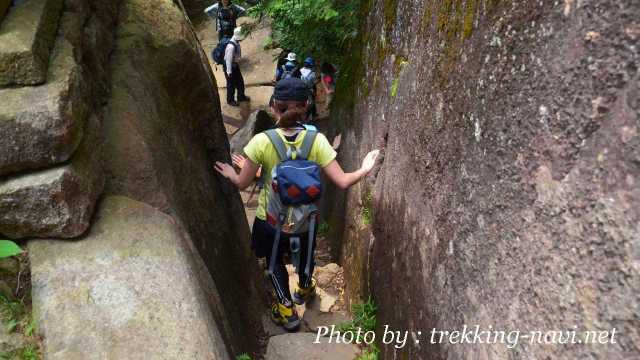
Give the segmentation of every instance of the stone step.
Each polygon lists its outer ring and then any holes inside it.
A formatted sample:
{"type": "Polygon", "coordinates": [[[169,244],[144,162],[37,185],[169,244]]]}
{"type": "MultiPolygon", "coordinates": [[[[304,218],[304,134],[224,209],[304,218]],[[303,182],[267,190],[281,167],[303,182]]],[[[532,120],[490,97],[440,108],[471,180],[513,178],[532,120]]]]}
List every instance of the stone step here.
{"type": "Polygon", "coordinates": [[[23,0],[17,2],[15,6],[11,7],[5,17],[0,23],[0,86],[15,85],[32,85],[44,83],[47,78],[47,70],[50,52],[57,32],[61,12],[64,0],[23,0]]]}
{"type": "Polygon", "coordinates": [[[82,78],[81,67],[75,63],[72,45],[62,37],[58,37],[53,53],[49,79],[45,85],[38,86],[0,89],[0,98],[2,102],[0,109],[0,133],[2,137],[0,144],[0,176],[18,171],[48,167],[63,162],[70,158],[80,142],[85,121],[90,109],[90,99],[86,99],[90,92],[82,78]]]}
{"type": "Polygon", "coordinates": [[[71,161],[67,164],[44,170],[7,178],[0,181],[0,234],[13,239],[28,237],[58,237],[69,238],[81,235],[89,226],[96,202],[103,189],[104,183],[99,135],[99,123],[97,117],[92,117],[88,124],[87,136],[71,161]]]}
{"type": "Polygon", "coordinates": [[[185,235],[171,217],[146,204],[120,196],[108,196],[102,201],[89,234],[79,241],[29,240],[28,247],[31,264],[34,312],[39,331],[43,337],[43,358],[53,360],[147,359],[188,359],[203,360],[230,359],[200,284],[194,260],[185,240],[185,235]]]}
{"type": "Polygon", "coordinates": [[[360,351],[356,345],[340,343],[329,343],[329,338],[323,337],[318,337],[318,343],[315,343],[317,336],[311,333],[294,333],[275,336],[270,338],[267,349],[265,360],[297,360],[301,359],[310,360],[352,360],[356,358],[360,351]]]}

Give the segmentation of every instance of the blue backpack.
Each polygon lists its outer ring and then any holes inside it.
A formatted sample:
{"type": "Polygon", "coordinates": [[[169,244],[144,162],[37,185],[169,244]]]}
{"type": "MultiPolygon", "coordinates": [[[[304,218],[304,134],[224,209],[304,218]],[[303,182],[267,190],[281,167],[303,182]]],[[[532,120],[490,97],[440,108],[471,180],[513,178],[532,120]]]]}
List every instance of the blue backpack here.
{"type": "Polygon", "coordinates": [[[232,44],[234,47],[234,51],[236,47],[236,45],[233,41],[232,43],[231,40],[232,39],[224,37],[218,44],[214,49],[212,52],[212,58],[216,64],[220,65],[224,64],[225,60],[225,54],[226,48],[228,44],[232,44]]]}
{"type": "MultiPolygon", "coordinates": [[[[287,146],[274,128],[265,132],[278,153],[280,163],[272,169],[271,180],[271,189],[267,203],[267,221],[276,231],[268,272],[272,275],[279,244],[281,233],[296,234],[307,232],[309,241],[307,261],[304,272],[309,275],[316,224],[318,219],[319,210],[316,203],[322,195],[321,168],[317,163],[307,160],[318,132],[307,128],[302,144],[299,149],[292,149],[287,146]]],[[[299,238],[291,237],[291,245],[294,265],[298,268],[299,264],[295,249],[299,248],[299,238]],[[297,238],[298,243],[294,244],[297,238]]]]}

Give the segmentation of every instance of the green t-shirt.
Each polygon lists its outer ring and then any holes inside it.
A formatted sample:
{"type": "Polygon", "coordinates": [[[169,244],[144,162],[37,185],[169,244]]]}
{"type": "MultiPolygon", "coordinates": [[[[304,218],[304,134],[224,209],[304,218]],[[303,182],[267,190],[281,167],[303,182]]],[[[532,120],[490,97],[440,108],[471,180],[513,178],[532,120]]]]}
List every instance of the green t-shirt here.
{"type": "MultiPolygon", "coordinates": [[[[280,162],[275,148],[265,133],[261,133],[254,136],[246,146],[244,152],[251,161],[262,166],[262,171],[264,175],[265,183],[259,195],[258,207],[256,213],[256,217],[262,220],[266,220],[266,204],[271,186],[271,173],[273,168],[280,162]]],[[[318,133],[310,152],[308,160],[318,163],[323,168],[330,164],[336,158],[336,152],[326,138],[322,133],[318,133]]],[[[288,142],[279,128],[277,131],[287,146],[295,146],[298,150],[302,144],[306,130],[302,130],[293,142],[288,142]]]]}

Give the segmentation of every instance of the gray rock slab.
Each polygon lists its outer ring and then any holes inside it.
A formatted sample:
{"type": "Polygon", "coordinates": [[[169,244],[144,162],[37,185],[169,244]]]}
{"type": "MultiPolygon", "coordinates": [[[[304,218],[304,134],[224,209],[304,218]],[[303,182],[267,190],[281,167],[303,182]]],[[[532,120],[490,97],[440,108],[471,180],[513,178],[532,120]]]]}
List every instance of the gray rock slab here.
{"type": "Polygon", "coordinates": [[[25,0],[12,7],[0,24],[0,86],[13,85],[31,85],[45,83],[47,76],[47,70],[50,52],[57,32],[61,10],[63,5],[63,0],[25,0]]]}
{"type": "Polygon", "coordinates": [[[315,343],[317,335],[310,333],[292,333],[271,337],[267,347],[266,360],[296,360],[300,359],[311,360],[353,360],[359,354],[360,350],[356,345],[329,343],[329,339],[325,337],[319,337],[319,343],[315,343]]]}
{"type": "Polygon", "coordinates": [[[99,137],[99,126],[97,117],[92,117],[89,123],[90,127],[84,142],[69,163],[52,168],[7,178],[0,180],[0,233],[12,239],[31,237],[55,237],[70,238],[83,234],[89,226],[96,202],[104,187],[104,178],[99,137]]]}
{"type": "Polygon", "coordinates": [[[110,196],[103,199],[90,232],[79,241],[33,240],[28,243],[32,275],[34,313],[43,339],[44,358],[52,360],[153,359],[229,359],[218,329],[209,310],[204,292],[200,289],[198,276],[184,233],[171,217],[150,206],[122,196],[110,196]]]}
{"type": "Polygon", "coordinates": [[[73,47],[65,38],[59,37],[53,53],[49,81],[41,86],[0,89],[0,98],[2,102],[0,109],[0,133],[2,137],[0,144],[0,175],[51,166],[68,160],[76,149],[80,142],[84,125],[91,107],[91,101],[87,98],[90,93],[88,86],[83,80],[80,66],[75,62],[73,47]]]}
{"type": "Polygon", "coordinates": [[[271,128],[274,124],[272,118],[266,110],[257,110],[251,114],[243,127],[238,130],[231,138],[229,142],[230,146],[231,152],[241,154],[244,148],[255,134],[271,128]]]}

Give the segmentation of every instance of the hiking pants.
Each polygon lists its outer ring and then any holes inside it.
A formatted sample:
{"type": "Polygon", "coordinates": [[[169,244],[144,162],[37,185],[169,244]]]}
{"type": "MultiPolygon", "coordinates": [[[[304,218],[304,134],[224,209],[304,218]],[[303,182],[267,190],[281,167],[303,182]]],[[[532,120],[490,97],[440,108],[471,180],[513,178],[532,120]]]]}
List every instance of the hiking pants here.
{"type": "MultiPolygon", "coordinates": [[[[289,277],[283,257],[286,254],[291,255],[290,246],[290,239],[294,237],[300,238],[300,265],[297,270],[299,278],[299,285],[303,287],[307,287],[311,285],[311,280],[315,264],[313,257],[316,246],[316,241],[313,242],[312,255],[309,277],[304,274],[307,259],[308,243],[308,233],[291,235],[282,233],[279,243],[273,274],[270,279],[275,291],[278,301],[283,304],[290,304],[292,300],[289,285],[289,277]]],[[[266,257],[266,264],[267,270],[269,265],[273,243],[275,239],[275,230],[264,220],[256,218],[252,230],[252,246],[257,257],[266,257]]]]}
{"type": "Polygon", "coordinates": [[[238,64],[233,62],[231,75],[228,75],[226,69],[226,63],[223,66],[224,73],[227,85],[227,103],[235,102],[235,93],[237,89],[237,100],[242,101],[246,98],[245,93],[245,86],[243,77],[238,64]]]}

